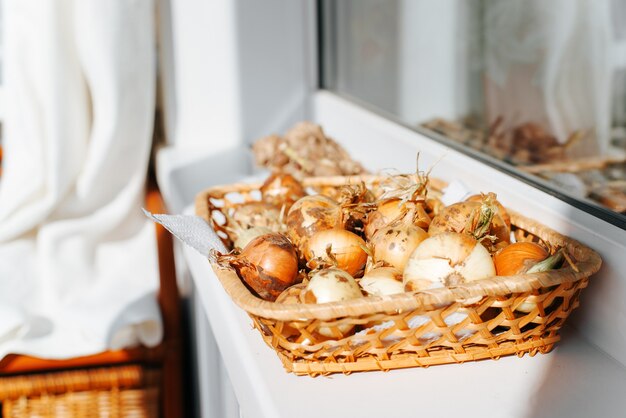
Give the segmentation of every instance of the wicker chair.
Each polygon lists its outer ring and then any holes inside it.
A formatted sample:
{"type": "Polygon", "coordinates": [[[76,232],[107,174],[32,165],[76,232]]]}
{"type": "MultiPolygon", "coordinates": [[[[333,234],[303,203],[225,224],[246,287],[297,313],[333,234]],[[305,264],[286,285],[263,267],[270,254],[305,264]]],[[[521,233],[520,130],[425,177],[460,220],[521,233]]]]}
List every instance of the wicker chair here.
{"type": "MultiPolygon", "coordinates": [[[[0,362],[0,416],[5,417],[160,417],[183,417],[181,308],[175,273],[172,237],[162,226],[156,225],[157,243],[160,277],[160,288],[158,297],[164,324],[164,339],[160,345],[151,349],[140,347],[117,351],[109,351],[94,355],[66,360],[48,360],[20,355],[9,355],[0,362]]],[[[149,211],[160,213],[166,212],[158,188],[151,183],[146,196],[146,205],[149,211]]]]}

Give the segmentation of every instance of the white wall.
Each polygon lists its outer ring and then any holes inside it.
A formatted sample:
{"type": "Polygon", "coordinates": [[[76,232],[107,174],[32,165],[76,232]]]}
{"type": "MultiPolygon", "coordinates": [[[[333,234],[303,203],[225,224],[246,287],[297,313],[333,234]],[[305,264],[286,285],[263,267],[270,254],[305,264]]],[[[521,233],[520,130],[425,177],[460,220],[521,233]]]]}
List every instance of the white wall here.
{"type": "Polygon", "coordinates": [[[315,76],[315,57],[307,32],[314,30],[308,17],[313,5],[303,0],[266,0],[262,2],[247,0],[181,0],[170,2],[172,34],[173,62],[164,72],[173,76],[175,109],[175,115],[168,114],[168,123],[174,127],[173,142],[177,147],[195,148],[202,151],[217,152],[239,144],[248,144],[260,136],[275,132],[282,132],[292,124],[305,117],[307,101],[315,76]]]}

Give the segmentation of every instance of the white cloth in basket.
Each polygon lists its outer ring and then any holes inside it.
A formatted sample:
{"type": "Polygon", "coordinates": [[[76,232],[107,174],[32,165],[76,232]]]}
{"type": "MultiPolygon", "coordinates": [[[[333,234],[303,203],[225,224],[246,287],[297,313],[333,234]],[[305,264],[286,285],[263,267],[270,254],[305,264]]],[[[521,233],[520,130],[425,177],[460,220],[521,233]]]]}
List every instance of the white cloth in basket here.
{"type": "Polygon", "coordinates": [[[154,5],[152,0],[99,0],[59,1],[9,0],[4,2],[5,35],[4,78],[7,111],[4,135],[4,169],[0,182],[0,358],[9,353],[22,353],[48,358],[68,358],[141,343],[150,346],[158,344],[162,336],[161,319],[155,295],[159,283],[153,224],[140,213],[151,144],[155,97],[154,5]]]}

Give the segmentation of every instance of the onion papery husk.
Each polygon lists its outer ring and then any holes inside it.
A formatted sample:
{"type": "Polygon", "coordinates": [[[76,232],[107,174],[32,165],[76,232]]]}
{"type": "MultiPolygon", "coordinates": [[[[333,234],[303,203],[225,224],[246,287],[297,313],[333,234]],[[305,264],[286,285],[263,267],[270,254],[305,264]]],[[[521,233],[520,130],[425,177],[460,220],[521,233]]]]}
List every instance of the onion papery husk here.
{"type": "Polygon", "coordinates": [[[358,276],[362,273],[368,258],[365,241],[360,237],[354,233],[346,230],[333,229],[319,231],[310,237],[305,246],[303,253],[309,268],[316,268],[322,265],[326,266],[330,265],[345,271],[354,277],[358,276]]]}
{"type": "Polygon", "coordinates": [[[488,251],[477,240],[466,234],[450,232],[444,232],[426,239],[419,245],[411,255],[403,272],[403,280],[406,291],[416,291],[445,286],[451,286],[495,276],[496,272],[492,259],[488,251]]]}
{"type": "Polygon", "coordinates": [[[235,221],[239,227],[245,229],[255,227],[266,227],[277,231],[282,223],[282,211],[281,207],[266,202],[256,201],[238,204],[232,207],[225,215],[230,222],[235,221]]]}
{"type": "Polygon", "coordinates": [[[317,194],[303,197],[293,204],[285,218],[285,224],[288,237],[302,253],[306,247],[306,244],[309,238],[318,231],[333,229],[344,229],[345,224],[344,215],[340,206],[337,202],[326,196],[317,194]]]}
{"type": "Polygon", "coordinates": [[[423,229],[428,229],[431,219],[425,209],[424,201],[420,199],[419,201],[404,201],[398,198],[389,198],[391,199],[381,200],[377,203],[376,209],[372,211],[368,214],[364,229],[364,234],[367,240],[371,240],[375,233],[382,228],[394,222],[407,217],[411,217],[411,222],[423,229]]]}
{"type": "Polygon", "coordinates": [[[219,257],[218,262],[227,263],[235,269],[242,280],[253,292],[263,299],[273,301],[287,288],[294,284],[298,278],[298,259],[296,251],[291,242],[283,234],[271,233],[255,238],[241,251],[219,257]]]}
{"type": "Polygon", "coordinates": [[[510,242],[510,230],[503,219],[498,213],[498,209],[494,202],[497,198],[493,192],[483,196],[483,202],[459,202],[446,207],[431,221],[428,231],[431,236],[446,232],[464,233],[474,238],[480,242],[493,254],[500,249],[506,247],[510,242]]]}
{"type": "Polygon", "coordinates": [[[358,183],[345,185],[338,189],[337,198],[342,211],[345,229],[353,232],[359,235],[363,234],[364,227],[369,213],[375,208],[374,197],[370,190],[366,186],[362,181],[358,183]]]}
{"type": "Polygon", "coordinates": [[[386,267],[375,267],[366,272],[362,278],[358,280],[359,285],[365,293],[371,296],[385,296],[404,292],[404,286],[402,282],[402,272],[392,267],[386,267]]]}
{"type": "Polygon", "coordinates": [[[428,238],[428,233],[422,228],[416,225],[415,219],[421,216],[421,212],[417,211],[415,205],[414,208],[405,214],[403,218],[396,220],[377,230],[370,240],[369,244],[372,251],[374,260],[403,271],[408,260],[411,255],[421,242],[428,238]]]}
{"type": "Polygon", "coordinates": [[[299,199],[307,195],[307,194],[302,184],[291,175],[287,173],[279,172],[275,172],[269,176],[263,184],[260,189],[263,201],[277,207],[284,207],[286,211],[299,199]]]}
{"type": "MultiPolygon", "coordinates": [[[[497,199],[493,199],[493,203],[497,206],[498,212],[497,212],[503,220],[509,229],[511,228],[511,221],[510,216],[508,212],[504,206],[497,199]]],[[[483,194],[476,194],[467,198],[466,201],[483,202],[485,195],[483,194]]]]}
{"type": "Polygon", "coordinates": [[[258,236],[274,232],[279,232],[282,228],[282,224],[279,219],[268,223],[268,226],[253,226],[245,225],[234,219],[227,213],[225,213],[226,222],[224,228],[227,233],[233,248],[243,249],[248,243],[258,236]]]}
{"type": "MultiPolygon", "coordinates": [[[[326,268],[312,271],[309,275],[309,280],[305,289],[300,295],[302,303],[323,303],[343,301],[363,297],[360,288],[354,278],[349,274],[343,270],[335,268],[326,268]]],[[[353,331],[355,325],[351,324],[343,324],[336,327],[325,327],[321,326],[315,330],[317,333],[327,338],[339,339],[343,338],[353,331]]]]}

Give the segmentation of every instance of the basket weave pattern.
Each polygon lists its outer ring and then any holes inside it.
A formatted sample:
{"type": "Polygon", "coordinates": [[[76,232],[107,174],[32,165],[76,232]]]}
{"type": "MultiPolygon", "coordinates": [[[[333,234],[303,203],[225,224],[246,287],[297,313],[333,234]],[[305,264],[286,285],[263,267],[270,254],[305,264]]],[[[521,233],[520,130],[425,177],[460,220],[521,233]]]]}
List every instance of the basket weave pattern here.
{"type": "Polygon", "coordinates": [[[1,417],[71,417],[120,417],[155,418],[159,416],[158,400],[159,394],[159,371],[146,369],[140,366],[130,365],[131,366],[111,367],[88,370],[78,370],[41,374],[5,377],[0,377],[0,387],[1,417]]]}
{"type": "MultiPolygon", "coordinates": [[[[231,268],[213,263],[213,269],[227,292],[240,307],[247,311],[266,343],[276,351],[287,370],[296,374],[314,375],[425,366],[485,359],[496,359],[504,355],[548,353],[559,339],[558,331],[573,309],[578,306],[580,291],[587,286],[589,276],[599,269],[601,260],[594,251],[532,220],[511,211],[512,228],[518,241],[542,242],[552,247],[565,247],[575,265],[550,272],[491,278],[451,287],[381,297],[367,297],[341,302],[321,304],[271,303],[258,298],[250,292],[231,268]],[[337,338],[332,340],[316,333],[320,326],[330,328],[337,338]],[[354,327],[355,333],[344,338],[339,329],[354,327]],[[533,306],[529,313],[517,309],[523,303],[533,306]]],[[[224,217],[219,214],[243,201],[259,200],[258,184],[236,184],[211,188],[199,194],[196,201],[196,212],[210,223],[227,246],[231,244],[225,232],[224,217]]],[[[304,185],[313,188],[337,187],[355,181],[376,182],[376,176],[312,178],[304,180],[304,185]]],[[[445,183],[431,180],[431,184],[440,189],[445,183]]],[[[300,290],[296,287],[289,290],[295,298],[300,290]]]]}

